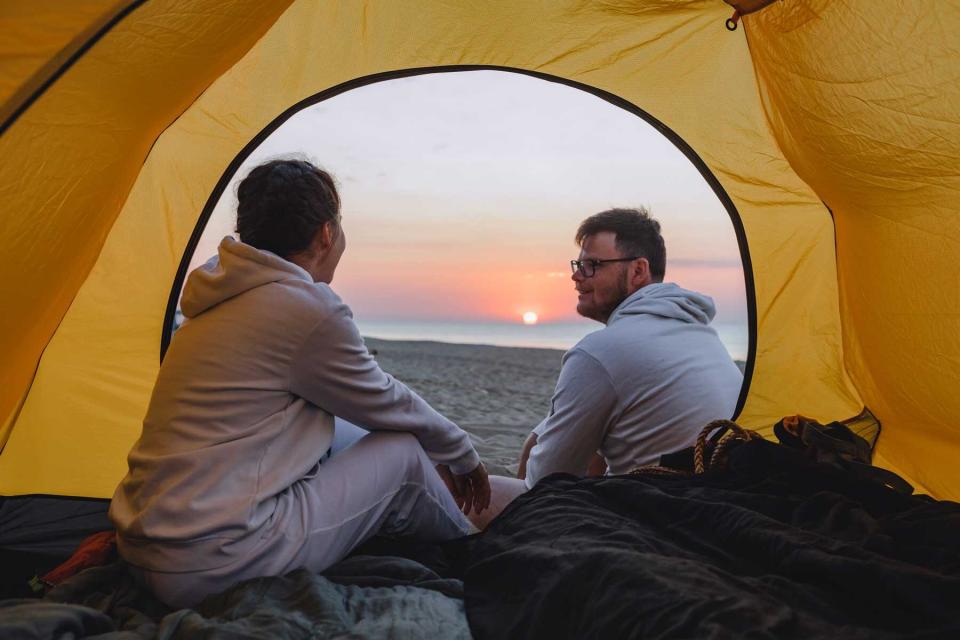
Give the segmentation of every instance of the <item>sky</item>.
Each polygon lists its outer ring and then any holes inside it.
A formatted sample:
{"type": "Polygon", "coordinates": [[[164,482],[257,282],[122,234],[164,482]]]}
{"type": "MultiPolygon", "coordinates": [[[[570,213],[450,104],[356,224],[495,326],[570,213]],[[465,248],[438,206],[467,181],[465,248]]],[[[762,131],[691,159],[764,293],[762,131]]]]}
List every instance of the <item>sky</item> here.
{"type": "Polygon", "coordinates": [[[730,217],[696,168],[674,145],[642,119],[579,89],[509,72],[474,71],[432,74],[382,82],[346,92],[299,112],[266,139],[246,161],[221,197],[191,264],[198,265],[216,252],[216,246],[235,226],[236,185],[253,166],[277,157],[305,157],[332,173],[339,183],[347,248],[332,285],[361,321],[426,320],[520,322],[524,312],[534,311],[543,322],[565,322],[577,319],[569,263],[579,252],[572,238],[579,223],[589,215],[611,207],[647,206],[660,222],[667,247],[667,280],[712,296],[718,305],[717,322],[747,323],[742,263],[730,217]]]}

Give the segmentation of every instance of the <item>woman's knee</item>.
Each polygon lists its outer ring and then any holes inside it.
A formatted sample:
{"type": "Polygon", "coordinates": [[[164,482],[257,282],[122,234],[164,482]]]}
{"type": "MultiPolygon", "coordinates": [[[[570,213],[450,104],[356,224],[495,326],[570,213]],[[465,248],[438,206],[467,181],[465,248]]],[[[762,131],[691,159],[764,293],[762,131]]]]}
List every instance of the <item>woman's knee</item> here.
{"type": "Polygon", "coordinates": [[[390,452],[412,459],[426,457],[426,455],[418,439],[412,433],[406,432],[383,432],[384,438],[384,445],[389,447],[390,452]]]}
{"type": "Polygon", "coordinates": [[[376,457],[384,465],[401,470],[402,475],[409,476],[416,475],[419,470],[426,468],[433,469],[433,465],[420,443],[414,435],[408,432],[377,431],[364,438],[366,446],[375,447],[376,457]]]}
{"type": "Polygon", "coordinates": [[[404,431],[380,431],[376,434],[385,442],[389,442],[391,446],[400,447],[411,447],[414,445],[419,445],[419,441],[417,439],[412,433],[404,431]]]}
{"type": "Polygon", "coordinates": [[[331,455],[336,455],[347,449],[358,442],[363,438],[367,436],[370,432],[338,417],[335,420],[334,436],[331,448],[331,455]]]}

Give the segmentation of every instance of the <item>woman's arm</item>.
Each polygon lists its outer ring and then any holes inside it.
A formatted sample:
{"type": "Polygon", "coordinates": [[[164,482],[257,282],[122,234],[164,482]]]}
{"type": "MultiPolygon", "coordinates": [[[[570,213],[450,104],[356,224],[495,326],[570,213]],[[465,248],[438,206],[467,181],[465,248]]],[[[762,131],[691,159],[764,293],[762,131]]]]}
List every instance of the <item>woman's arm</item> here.
{"type": "Polygon", "coordinates": [[[417,437],[424,449],[435,462],[448,465],[454,474],[465,475],[476,469],[481,461],[466,432],[440,414],[409,388],[381,370],[377,363],[369,353],[346,305],[339,303],[310,333],[293,359],[291,370],[290,388],[292,392],[337,416],[368,429],[408,431],[417,437]]]}

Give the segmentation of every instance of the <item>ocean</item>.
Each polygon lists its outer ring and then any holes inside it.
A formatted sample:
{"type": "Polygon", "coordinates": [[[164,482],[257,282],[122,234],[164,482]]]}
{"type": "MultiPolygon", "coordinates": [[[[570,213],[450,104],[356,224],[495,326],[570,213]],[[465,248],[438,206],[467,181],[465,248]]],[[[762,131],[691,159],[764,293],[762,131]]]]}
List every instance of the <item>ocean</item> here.
{"type": "MultiPolygon", "coordinates": [[[[587,334],[602,328],[601,324],[589,321],[542,323],[531,325],[502,322],[434,321],[397,320],[393,321],[368,321],[356,317],[357,324],[363,336],[391,340],[423,340],[461,344],[479,344],[512,347],[535,347],[567,350],[587,334]]],[[[733,359],[745,361],[748,351],[748,331],[745,323],[713,322],[713,326],[733,359]]]]}

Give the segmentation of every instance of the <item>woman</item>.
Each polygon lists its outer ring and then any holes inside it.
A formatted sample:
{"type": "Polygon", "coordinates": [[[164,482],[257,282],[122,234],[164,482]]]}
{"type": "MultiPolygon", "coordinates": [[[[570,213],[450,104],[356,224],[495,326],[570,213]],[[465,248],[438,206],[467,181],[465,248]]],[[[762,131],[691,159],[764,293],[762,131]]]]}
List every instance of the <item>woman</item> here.
{"type": "Polygon", "coordinates": [[[383,373],[367,351],[347,308],[329,286],[346,244],[340,221],[340,200],[330,175],[305,161],[276,160],[254,168],[238,187],[238,241],[224,238],[217,256],[189,275],[180,304],[186,320],[173,339],[161,367],[141,435],[128,456],[129,471],[115,492],[109,515],[118,529],[118,549],[146,585],[171,607],[189,606],[246,578],[284,574],[299,567],[321,572],[375,532],[442,540],[469,533],[470,526],[461,511],[484,510],[490,501],[486,472],[466,433],[442,416],[400,382],[383,373]],[[336,417],[372,430],[347,449],[330,457],[336,417]]]}

